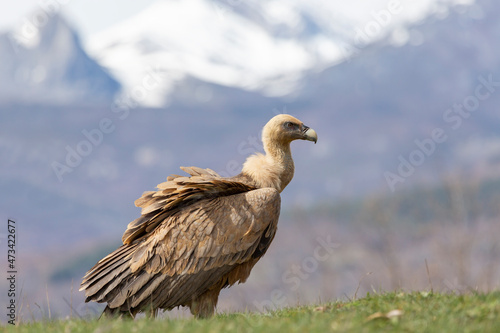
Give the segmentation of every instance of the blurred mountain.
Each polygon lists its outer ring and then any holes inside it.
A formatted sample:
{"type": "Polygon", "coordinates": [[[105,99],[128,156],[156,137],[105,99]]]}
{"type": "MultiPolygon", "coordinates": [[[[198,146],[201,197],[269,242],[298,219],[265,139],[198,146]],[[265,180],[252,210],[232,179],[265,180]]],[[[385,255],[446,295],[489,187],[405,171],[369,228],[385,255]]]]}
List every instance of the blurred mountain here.
{"type": "MultiPolygon", "coordinates": [[[[283,206],[308,206],[320,200],[362,195],[375,190],[390,191],[385,172],[397,174],[401,164],[417,154],[424,154],[423,159],[395,186],[395,190],[424,181],[432,181],[456,171],[480,178],[498,174],[500,141],[497,106],[500,102],[500,49],[497,45],[500,29],[497,17],[500,12],[500,3],[482,0],[471,6],[451,6],[446,16],[432,16],[417,25],[407,27],[378,43],[362,47],[343,63],[320,72],[306,71],[293,93],[280,97],[266,96],[259,92],[203,79],[193,71],[171,86],[169,108],[146,109],[139,106],[161,87],[155,83],[171,78],[164,72],[148,72],[134,93],[120,95],[111,102],[95,107],[76,102],[69,106],[2,106],[0,127],[0,152],[3,157],[0,178],[3,190],[14,195],[1,203],[0,211],[21,216],[38,231],[44,228],[42,220],[46,219],[75,237],[92,233],[113,235],[139,212],[131,203],[145,190],[151,189],[181,165],[209,167],[226,176],[238,173],[247,155],[260,149],[260,130],[267,120],[277,113],[292,113],[319,132],[319,144],[293,143],[297,174],[284,195],[283,206]],[[491,87],[481,87],[482,94],[489,93],[487,98],[477,99],[478,107],[464,116],[452,110],[454,104],[474,103],[476,88],[491,80],[491,87]],[[427,142],[436,128],[442,129],[447,140],[435,144],[432,153],[424,153],[415,142],[427,142]],[[111,124],[110,130],[102,131],[102,121],[111,124]],[[31,211],[24,209],[25,202],[33,202],[31,211]]],[[[16,74],[6,63],[45,64],[47,76],[36,85],[24,81],[11,84],[17,88],[23,82],[28,86],[17,91],[12,87],[5,88],[14,96],[35,96],[37,101],[56,95],[60,97],[97,95],[109,98],[119,85],[81,50],[76,34],[57,16],[40,29],[40,40],[32,46],[19,46],[19,56],[7,43],[11,42],[4,34],[3,53],[14,57],[2,63],[3,73],[16,74]]],[[[171,39],[171,53],[178,48],[185,53],[196,42],[171,39]]],[[[209,50],[209,54],[224,53],[208,43],[200,36],[200,50],[209,50]]],[[[184,2],[173,1],[156,4],[178,10],[184,2]]],[[[133,59],[116,57],[116,63],[127,60],[132,67],[145,53],[133,59]]],[[[221,30],[217,30],[215,40],[225,45],[233,39],[220,37],[221,30]]],[[[123,40],[136,38],[132,31],[122,30],[123,40]]],[[[278,33],[270,26],[262,29],[269,38],[278,33]]],[[[226,14],[226,20],[238,20],[236,9],[226,14]]],[[[163,38],[163,29],[151,32],[151,38],[163,38]]],[[[227,28],[223,20],[208,30],[227,28]]],[[[116,43],[117,50],[128,45],[135,47],[140,44],[116,43]]],[[[137,17],[147,22],[143,15],[156,13],[151,9],[137,17]]],[[[254,52],[236,39],[244,52],[254,52]]],[[[298,35],[307,39],[308,29],[298,35]]],[[[157,55],[163,57],[166,51],[161,48],[157,55]]],[[[53,241],[48,238],[38,240],[49,244],[53,241]]],[[[250,70],[256,63],[240,71],[250,70]]]]}
{"type": "Polygon", "coordinates": [[[319,6],[305,5],[289,6],[278,1],[271,4],[263,2],[239,2],[232,5],[228,1],[187,0],[183,1],[158,1],[135,16],[101,33],[90,41],[89,48],[92,55],[115,74],[129,91],[140,85],[144,78],[152,71],[162,74],[161,86],[150,93],[142,105],[164,106],[173,94],[176,84],[190,77],[210,83],[251,91],[255,91],[272,96],[283,95],[294,90],[304,71],[323,68],[339,58],[341,53],[336,43],[344,38],[340,22],[335,25],[331,24],[331,12],[323,11],[319,1],[313,1],[319,6]]]}
{"type": "Polygon", "coordinates": [[[55,13],[37,26],[27,21],[17,30],[0,34],[0,56],[2,60],[0,64],[0,104],[17,103],[23,100],[25,104],[67,104],[83,102],[88,103],[110,101],[120,88],[120,84],[104,69],[87,55],[81,44],[77,33],[72,29],[61,15],[55,13]]]}
{"type": "Polygon", "coordinates": [[[357,182],[341,181],[357,188],[361,184],[374,184],[374,176],[378,175],[382,188],[386,185],[384,173],[388,171],[398,174],[398,166],[423,152],[416,142],[428,142],[434,130],[441,128],[446,139],[434,145],[432,152],[409,168],[410,177],[403,177],[404,182],[398,182],[399,187],[409,178],[410,182],[427,178],[431,181],[457,170],[465,170],[478,177],[488,174],[498,174],[500,153],[500,139],[498,106],[500,102],[500,48],[496,42],[500,37],[500,24],[497,18],[500,13],[500,3],[488,0],[479,0],[471,5],[450,6],[445,12],[437,13],[417,24],[396,29],[384,40],[368,45],[351,44],[350,53],[345,62],[329,68],[319,73],[307,73],[293,97],[294,105],[300,105],[303,111],[308,110],[323,123],[331,124],[331,142],[335,143],[333,152],[337,172],[344,174],[344,178],[357,182]]]}

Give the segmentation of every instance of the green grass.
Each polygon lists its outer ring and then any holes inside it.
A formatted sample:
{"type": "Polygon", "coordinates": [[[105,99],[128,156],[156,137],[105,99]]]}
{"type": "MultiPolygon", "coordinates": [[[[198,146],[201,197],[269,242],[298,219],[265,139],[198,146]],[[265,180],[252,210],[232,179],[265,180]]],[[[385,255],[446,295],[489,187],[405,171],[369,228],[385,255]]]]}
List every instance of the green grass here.
{"type": "Polygon", "coordinates": [[[500,292],[462,295],[422,292],[400,293],[369,294],[364,298],[348,302],[337,302],[320,305],[283,309],[263,314],[253,313],[242,313],[222,314],[206,320],[186,319],[163,319],[151,320],[144,318],[133,321],[127,320],[76,320],[44,321],[22,324],[15,327],[8,325],[6,332],[147,332],[268,332],[386,332],[500,332],[500,292]]]}

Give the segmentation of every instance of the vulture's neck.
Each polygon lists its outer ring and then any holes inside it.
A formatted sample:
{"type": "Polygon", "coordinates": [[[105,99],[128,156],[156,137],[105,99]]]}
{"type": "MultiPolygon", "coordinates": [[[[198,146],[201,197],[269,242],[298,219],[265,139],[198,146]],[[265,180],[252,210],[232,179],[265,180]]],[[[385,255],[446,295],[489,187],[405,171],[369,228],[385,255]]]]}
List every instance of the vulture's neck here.
{"type": "Polygon", "coordinates": [[[242,173],[250,177],[259,188],[270,187],[277,189],[280,193],[287,186],[293,177],[294,173],[294,165],[290,148],[290,143],[281,143],[271,142],[268,140],[264,140],[264,145],[265,155],[259,153],[249,156],[243,166],[242,173]]]}

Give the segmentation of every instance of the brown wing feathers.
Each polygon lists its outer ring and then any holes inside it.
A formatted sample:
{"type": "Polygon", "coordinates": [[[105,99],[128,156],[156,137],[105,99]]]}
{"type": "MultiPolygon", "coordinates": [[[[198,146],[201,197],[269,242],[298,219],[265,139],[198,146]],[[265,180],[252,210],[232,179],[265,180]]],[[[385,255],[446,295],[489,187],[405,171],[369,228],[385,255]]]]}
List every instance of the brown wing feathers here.
{"type": "Polygon", "coordinates": [[[97,263],[85,276],[81,288],[86,290],[87,300],[108,302],[108,308],[118,308],[122,311],[140,309],[149,303],[156,308],[170,308],[187,303],[218,281],[222,287],[246,279],[247,275],[226,277],[235,267],[255,258],[254,252],[262,253],[262,231],[275,230],[279,212],[279,193],[273,189],[260,189],[238,182],[217,178],[216,172],[195,168],[184,168],[192,177],[174,176],[158,186],[158,191],[144,193],[135,203],[142,208],[142,217],[130,223],[123,237],[124,245],[97,263]],[[263,199],[266,206],[254,204],[263,199]]]}
{"type": "Polygon", "coordinates": [[[138,238],[150,232],[169,216],[174,214],[183,207],[188,206],[196,201],[215,197],[224,196],[245,192],[256,188],[239,182],[235,182],[224,180],[212,170],[193,167],[181,167],[181,169],[189,173],[192,177],[174,176],[169,177],[167,181],[158,185],[158,191],[150,191],[146,192],[135,202],[136,206],[142,208],[141,217],[131,222],[128,226],[122,238],[123,244],[129,244],[138,238]]]}

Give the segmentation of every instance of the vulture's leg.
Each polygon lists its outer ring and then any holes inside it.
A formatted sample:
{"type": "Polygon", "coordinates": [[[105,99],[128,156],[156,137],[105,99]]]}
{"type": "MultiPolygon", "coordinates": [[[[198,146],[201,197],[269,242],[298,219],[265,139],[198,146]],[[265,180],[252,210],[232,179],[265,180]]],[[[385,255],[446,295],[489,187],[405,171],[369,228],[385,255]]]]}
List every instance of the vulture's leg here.
{"type": "Polygon", "coordinates": [[[147,316],[151,319],[155,319],[157,317],[159,309],[154,309],[153,307],[148,307],[146,312],[145,310],[147,316]]]}
{"type": "Polygon", "coordinates": [[[192,300],[190,305],[189,305],[191,313],[198,318],[207,318],[213,316],[218,300],[218,298],[220,291],[219,287],[215,289],[209,290],[197,298],[192,300]]]}
{"type": "Polygon", "coordinates": [[[100,317],[101,318],[128,318],[132,319],[135,317],[135,313],[131,313],[130,311],[121,311],[120,308],[111,308],[107,305],[100,317]]]}

